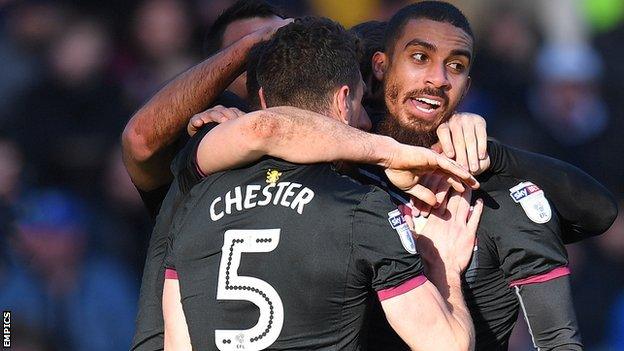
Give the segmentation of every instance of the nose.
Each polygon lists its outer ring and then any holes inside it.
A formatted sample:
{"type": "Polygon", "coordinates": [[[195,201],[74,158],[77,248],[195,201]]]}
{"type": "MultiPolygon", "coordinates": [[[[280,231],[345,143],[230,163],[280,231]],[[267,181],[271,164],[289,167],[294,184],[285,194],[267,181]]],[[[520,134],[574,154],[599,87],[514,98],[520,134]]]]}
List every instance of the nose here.
{"type": "Polygon", "coordinates": [[[368,114],[364,108],[361,108],[360,116],[358,122],[358,128],[367,132],[371,130],[372,128],[372,123],[370,119],[368,114]]]}
{"type": "Polygon", "coordinates": [[[450,87],[450,82],[447,74],[446,65],[442,64],[433,64],[432,66],[431,64],[427,73],[426,81],[427,85],[433,86],[438,89],[448,90],[450,87]]]}

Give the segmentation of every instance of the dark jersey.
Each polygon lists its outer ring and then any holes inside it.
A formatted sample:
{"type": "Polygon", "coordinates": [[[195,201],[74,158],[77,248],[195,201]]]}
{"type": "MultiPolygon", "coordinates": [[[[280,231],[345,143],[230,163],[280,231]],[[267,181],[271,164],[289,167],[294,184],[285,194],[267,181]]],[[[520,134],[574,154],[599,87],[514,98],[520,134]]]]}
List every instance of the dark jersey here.
{"type": "MultiPolygon", "coordinates": [[[[146,192],[139,190],[142,199],[150,214],[155,220],[155,225],[150,240],[144,268],[138,305],[138,312],[135,332],[132,345],[132,350],[151,351],[164,349],[164,327],[162,315],[162,300],[164,261],[169,230],[172,218],[177,209],[182,197],[177,181],[174,179],[173,183],[164,185],[154,190],[146,192]]],[[[243,111],[247,110],[245,102],[232,93],[224,92],[214,104],[219,105],[236,107],[243,111]]],[[[186,135],[182,135],[177,143],[180,150],[189,140],[186,135]]],[[[204,127],[198,134],[204,135],[217,124],[212,124],[204,127]]],[[[196,137],[194,142],[200,141],[196,137]]]]}
{"type": "MultiPolygon", "coordinates": [[[[276,349],[358,350],[366,303],[373,298],[389,298],[401,293],[404,287],[414,288],[425,282],[423,267],[408,228],[387,193],[375,187],[362,185],[347,177],[338,175],[329,164],[302,166],[267,158],[249,167],[211,175],[190,189],[174,220],[166,265],[176,269],[180,286],[181,298],[193,347],[197,349],[244,350],[276,349]]],[[[194,182],[198,175],[191,175],[189,181],[180,180],[180,184],[194,182]]],[[[189,159],[189,171],[194,170],[189,159]]]]}
{"type": "MultiPolygon", "coordinates": [[[[522,300],[521,287],[530,284],[551,281],[568,275],[567,256],[563,242],[560,222],[556,211],[546,199],[544,192],[537,185],[525,180],[505,175],[489,173],[479,177],[481,188],[473,194],[484,199],[484,210],[477,233],[477,244],[470,264],[463,277],[463,293],[475,326],[477,350],[506,350],[509,337],[517,319],[522,300]]],[[[556,342],[565,342],[571,350],[580,348],[580,339],[573,310],[564,308],[571,305],[570,294],[551,297],[553,304],[561,303],[566,306],[559,308],[565,318],[558,318],[559,325],[542,323],[551,333],[545,339],[556,342]]],[[[385,350],[388,344],[394,345],[392,349],[408,349],[389,328],[383,318],[379,318],[379,306],[373,306],[374,316],[371,320],[371,331],[369,341],[372,350],[385,350]]],[[[410,198],[392,186],[383,173],[372,167],[360,169],[361,181],[381,186],[389,191],[397,205],[407,209],[410,198]]],[[[536,339],[538,346],[544,346],[536,339]]]]}

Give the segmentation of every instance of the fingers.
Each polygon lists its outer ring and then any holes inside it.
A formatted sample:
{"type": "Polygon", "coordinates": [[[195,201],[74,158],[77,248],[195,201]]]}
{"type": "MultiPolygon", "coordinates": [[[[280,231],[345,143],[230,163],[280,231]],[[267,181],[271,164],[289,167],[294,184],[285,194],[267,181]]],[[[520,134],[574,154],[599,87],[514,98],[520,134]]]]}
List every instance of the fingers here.
{"type": "Polygon", "coordinates": [[[467,170],[469,169],[466,148],[465,138],[463,129],[461,123],[455,122],[449,123],[451,131],[452,136],[452,140],[453,146],[455,150],[455,159],[461,166],[467,170]]]}
{"type": "Polygon", "coordinates": [[[461,198],[462,200],[461,193],[454,191],[450,193],[450,196],[447,205],[447,209],[450,213],[452,217],[455,217],[460,204],[461,198]]]}
{"type": "MultiPolygon", "coordinates": [[[[450,183],[448,178],[442,177],[437,177],[436,176],[437,182],[432,189],[435,193],[438,206],[443,202],[446,197],[451,186],[451,183],[450,183]]],[[[461,186],[461,182],[458,181],[458,182],[461,186]]]]}
{"type": "Polygon", "coordinates": [[[452,142],[451,131],[449,127],[449,123],[443,123],[437,128],[436,133],[438,137],[440,146],[447,157],[451,158],[455,157],[454,147],[452,142]]]}
{"type": "Polygon", "coordinates": [[[235,109],[226,108],[225,110],[224,108],[221,112],[222,117],[220,123],[222,123],[226,121],[238,118],[240,115],[235,109]]]}
{"type": "Polygon", "coordinates": [[[476,126],[472,124],[468,125],[464,125],[462,130],[464,135],[467,156],[468,164],[470,170],[473,174],[479,171],[479,160],[477,140],[476,133],[476,126]]]}
{"type": "Polygon", "coordinates": [[[476,189],[479,185],[476,179],[465,169],[460,166],[456,163],[449,159],[436,154],[433,154],[437,157],[436,161],[440,169],[449,174],[457,177],[465,183],[472,188],[476,189]]]}
{"type": "Polygon", "coordinates": [[[470,233],[474,235],[476,233],[480,219],[481,215],[483,211],[484,204],[482,199],[477,199],[475,205],[470,213],[470,215],[467,223],[467,227],[470,233]]]}
{"type": "Polygon", "coordinates": [[[475,131],[477,142],[478,156],[480,160],[484,160],[488,157],[487,150],[487,137],[486,124],[485,119],[482,119],[482,123],[477,124],[475,127],[475,131]]]}
{"type": "Polygon", "coordinates": [[[470,208],[470,202],[472,194],[472,190],[467,190],[461,194],[456,211],[455,216],[455,220],[461,223],[466,223],[469,214],[470,208]]]}
{"type": "Polygon", "coordinates": [[[407,193],[422,201],[430,206],[434,206],[436,203],[436,198],[433,192],[429,189],[418,183],[417,185],[405,191],[407,193]]]}

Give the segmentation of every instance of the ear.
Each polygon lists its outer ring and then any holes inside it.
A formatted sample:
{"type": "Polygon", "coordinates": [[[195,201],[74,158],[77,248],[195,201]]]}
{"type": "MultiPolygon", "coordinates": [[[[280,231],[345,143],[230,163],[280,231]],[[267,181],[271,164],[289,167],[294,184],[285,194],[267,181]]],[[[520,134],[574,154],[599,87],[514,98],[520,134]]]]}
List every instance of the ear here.
{"type": "Polygon", "coordinates": [[[388,61],[388,57],[384,52],[377,51],[373,56],[371,60],[372,70],[373,74],[378,81],[383,81],[387,68],[388,61]]]}
{"type": "Polygon", "coordinates": [[[350,96],[350,89],[347,85],[343,85],[335,92],[334,97],[334,107],[336,114],[339,118],[339,120],[346,124],[350,125],[350,120],[352,113],[353,108],[350,96]]]}
{"type": "Polygon", "coordinates": [[[262,87],[260,87],[258,91],[258,93],[260,104],[262,109],[266,109],[267,107],[267,106],[264,93],[262,87]]]}

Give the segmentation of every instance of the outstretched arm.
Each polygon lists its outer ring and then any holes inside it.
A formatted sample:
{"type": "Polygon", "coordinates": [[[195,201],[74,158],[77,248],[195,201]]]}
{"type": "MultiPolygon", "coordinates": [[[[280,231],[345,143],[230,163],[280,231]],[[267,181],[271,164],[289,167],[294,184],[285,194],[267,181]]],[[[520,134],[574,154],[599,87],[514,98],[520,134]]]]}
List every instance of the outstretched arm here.
{"type": "Polygon", "coordinates": [[[460,183],[464,182],[471,186],[477,186],[476,180],[465,170],[447,158],[428,149],[401,144],[388,137],[367,133],[348,126],[338,121],[316,113],[292,107],[279,107],[254,112],[239,118],[227,121],[217,126],[202,139],[197,152],[197,163],[201,171],[206,174],[236,167],[255,161],[266,155],[280,158],[295,163],[309,163],[345,161],[359,163],[375,164],[392,169],[411,171],[402,173],[403,189],[433,206],[436,202],[436,197],[428,189],[417,185],[419,176],[425,173],[437,171],[444,173],[458,190],[464,190],[460,183]]]}
{"type": "Polygon", "coordinates": [[[173,145],[193,115],[203,110],[215,100],[237,76],[243,72],[247,53],[254,44],[271,36],[277,28],[267,27],[250,34],[213,56],[183,73],[171,81],[134,114],[126,126],[122,136],[123,158],[127,169],[135,185],[141,190],[149,191],[169,182],[172,178],[169,167],[175,151],[173,145]]]}

